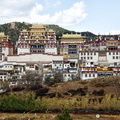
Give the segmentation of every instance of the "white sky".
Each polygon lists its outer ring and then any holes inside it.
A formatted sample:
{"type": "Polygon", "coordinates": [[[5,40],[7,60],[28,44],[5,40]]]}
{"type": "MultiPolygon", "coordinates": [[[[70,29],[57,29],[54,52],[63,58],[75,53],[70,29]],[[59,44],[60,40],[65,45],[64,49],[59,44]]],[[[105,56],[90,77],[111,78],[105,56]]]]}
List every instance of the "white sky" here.
{"type": "Polygon", "coordinates": [[[56,24],[69,30],[73,30],[81,32],[85,31],[89,31],[94,33],[97,34],[110,34],[108,33],[115,34],[120,34],[120,9],[119,4],[120,6],[120,0],[0,0],[0,12],[1,10],[0,19],[0,24],[1,24],[18,21],[19,22],[37,23],[48,24],[56,24]]]}

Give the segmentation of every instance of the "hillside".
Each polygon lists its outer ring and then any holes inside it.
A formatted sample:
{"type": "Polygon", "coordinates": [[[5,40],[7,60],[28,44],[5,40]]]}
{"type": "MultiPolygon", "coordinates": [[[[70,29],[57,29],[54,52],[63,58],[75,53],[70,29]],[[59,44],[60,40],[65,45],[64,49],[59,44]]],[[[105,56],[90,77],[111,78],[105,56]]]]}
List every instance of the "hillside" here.
{"type": "MultiPolygon", "coordinates": [[[[26,89],[25,89],[21,92],[24,93],[30,92],[32,91],[37,93],[37,90],[40,94],[41,92],[42,97],[49,98],[53,98],[57,96],[61,98],[69,99],[72,98],[76,98],[81,99],[83,96],[91,99],[92,98],[101,98],[107,94],[116,95],[120,97],[120,76],[107,76],[109,77],[104,77],[88,80],[81,81],[81,80],[76,81],[72,81],[60,83],[55,83],[51,85],[44,85],[41,87],[37,86],[31,86],[30,88],[26,89]]],[[[13,91],[18,91],[16,87],[15,90],[13,88],[13,91]]],[[[18,89],[19,91],[19,88],[18,89]]]]}
{"type": "Polygon", "coordinates": [[[23,22],[24,23],[17,22],[13,22],[15,23],[8,23],[1,25],[0,26],[0,32],[4,32],[6,34],[4,35],[9,35],[11,40],[13,43],[14,45],[18,39],[20,32],[22,29],[26,29],[29,30],[29,27],[33,25],[29,24],[27,24],[23,22]]]}
{"type": "MultiPolygon", "coordinates": [[[[13,43],[14,45],[18,39],[19,35],[21,30],[25,29],[29,30],[29,27],[33,26],[31,25],[33,24],[22,22],[23,23],[19,22],[14,22],[12,23],[8,23],[0,25],[0,32],[4,32],[6,34],[4,35],[9,35],[11,40],[13,43]]],[[[57,41],[60,35],[61,36],[63,35],[61,34],[69,33],[67,34],[73,33],[77,33],[75,31],[71,31],[61,27],[57,25],[51,24],[53,25],[43,25],[48,29],[54,29],[52,30],[56,31],[57,41]]],[[[80,32],[78,32],[83,34],[81,35],[85,35],[89,37],[93,37],[97,35],[92,34],[94,33],[88,32],[80,32]]]]}
{"type": "Polygon", "coordinates": [[[102,97],[107,94],[110,94],[120,96],[120,76],[109,76],[107,77],[103,77],[90,80],[78,81],[72,81],[64,83],[58,83],[53,85],[49,87],[49,90],[47,94],[46,93],[46,97],[52,97],[52,95],[54,96],[56,92],[60,97],[65,98],[82,98],[84,96],[88,97],[89,98],[98,98],[102,97]]]}
{"type": "Polygon", "coordinates": [[[108,76],[110,77],[98,78],[91,80],[77,81],[73,81],[62,83],[57,83],[47,86],[49,85],[42,85],[24,86],[26,87],[18,86],[13,88],[9,91],[1,95],[0,100],[0,111],[5,112],[26,112],[46,112],[46,111],[55,113],[61,111],[59,110],[64,109],[66,108],[70,110],[74,113],[79,113],[80,111],[85,113],[89,111],[93,111],[95,112],[102,111],[107,113],[110,112],[109,114],[114,112],[119,115],[120,107],[120,76],[108,76]]]}

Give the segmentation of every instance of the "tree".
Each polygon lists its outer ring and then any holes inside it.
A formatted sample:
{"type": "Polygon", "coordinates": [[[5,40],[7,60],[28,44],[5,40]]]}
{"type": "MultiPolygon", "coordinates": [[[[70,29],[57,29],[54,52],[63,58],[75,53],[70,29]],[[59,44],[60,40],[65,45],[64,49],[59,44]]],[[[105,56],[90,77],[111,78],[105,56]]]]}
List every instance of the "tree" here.
{"type": "Polygon", "coordinates": [[[66,108],[62,110],[61,114],[58,114],[57,116],[57,120],[73,120],[73,119],[70,115],[70,110],[66,108]]]}
{"type": "Polygon", "coordinates": [[[4,88],[2,89],[3,91],[1,92],[4,92],[8,90],[9,90],[9,85],[8,81],[0,81],[0,87],[4,88]]]}
{"type": "Polygon", "coordinates": [[[38,73],[34,71],[26,71],[26,73],[27,74],[23,75],[23,77],[26,81],[27,86],[28,85],[32,84],[33,85],[37,85],[42,83],[42,76],[38,73]]]}
{"type": "Polygon", "coordinates": [[[63,74],[59,72],[54,74],[53,82],[58,83],[63,82],[63,74]]]}
{"type": "Polygon", "coordinates": [[[55,73],[52,78],[50,75],[45,78],[45,82],[44,83],[48,85],[53,85],[51,84],[63,82],[63,74],[59,72],[57,73],[55,73]]]}

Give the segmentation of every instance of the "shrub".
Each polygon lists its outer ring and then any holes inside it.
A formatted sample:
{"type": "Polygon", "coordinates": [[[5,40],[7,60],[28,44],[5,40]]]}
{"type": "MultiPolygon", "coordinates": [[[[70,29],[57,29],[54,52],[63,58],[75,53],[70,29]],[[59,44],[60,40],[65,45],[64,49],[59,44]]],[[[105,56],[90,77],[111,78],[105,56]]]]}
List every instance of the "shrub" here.
{"type": "Polygon", "coordinates": [[[102,89],[98,91],[94,90],[92,94],[96,96],[103,96],[104,94],[104,90],[102,89]]]}
{"type": "Polygon", "coordinates": [[[19,91],[24,90],[24,88],[19,86],[15,87],[11,90],[14,91],[19,91]]]}
{"type": "Polygon", "coordinates": [[[36,92],[37,97],[38,96],[42,96],[41,97],[45,95],[49,90],[49,88],[39,88],[36,92]]]}
{"type": "Polygon", "coordinates": [[[57,116],[57,120],[73,120],[73,119],[70,115],[70,110],[68,109],[63,109],[60,115],[59,113],[57,116]]]}
{"type": "Polygon", "coordinates": [[[86,94],[88,91],[88,87],[83,87],[85,88],[79,88],[75,90],[72,89],[67,92],[72,93],[70,94],[74,95],[78,94],[82,96],[86,95],[86,94]]]}
{"type": "Polygon", "coordinates": [[[37,89],[42,88],[42,85],[33,85],[29,87],[29,89],[34,90],[39,90],[37,89]]]}
{"type": "Polygon", "coordinates": [[[102,101],[100,105],[100,107],[102,110],[111,111],[120,111],[120,102],[115,95],[113,96],[110,94],[106,94],[104,98],[103,97],[102,101]]]}

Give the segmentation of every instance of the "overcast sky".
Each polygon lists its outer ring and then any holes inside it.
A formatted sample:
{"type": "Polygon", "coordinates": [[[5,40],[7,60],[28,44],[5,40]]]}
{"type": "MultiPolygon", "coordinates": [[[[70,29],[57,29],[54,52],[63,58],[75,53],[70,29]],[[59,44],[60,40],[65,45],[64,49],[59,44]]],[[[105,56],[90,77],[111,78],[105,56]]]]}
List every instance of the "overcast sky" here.
{"type": "Polygon", "coordinates": [[[1,10],[0,19],[0,24],[19,21],[17,22],[21,22],[36,23],[47,24],[56,24],[67,29],[81,32],[84,31],[88,31],[92,32],[96,34],[110,34],[108,33],[115,34],[120,34],[120,0],[0,0],[0,12],[1,10]]]}

